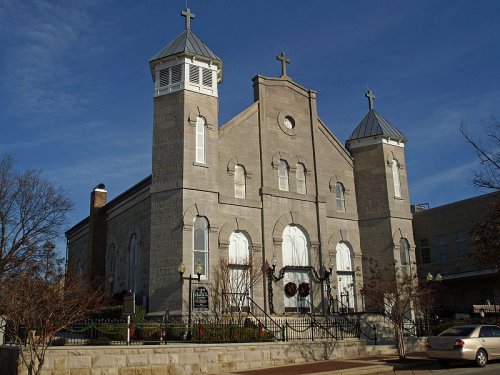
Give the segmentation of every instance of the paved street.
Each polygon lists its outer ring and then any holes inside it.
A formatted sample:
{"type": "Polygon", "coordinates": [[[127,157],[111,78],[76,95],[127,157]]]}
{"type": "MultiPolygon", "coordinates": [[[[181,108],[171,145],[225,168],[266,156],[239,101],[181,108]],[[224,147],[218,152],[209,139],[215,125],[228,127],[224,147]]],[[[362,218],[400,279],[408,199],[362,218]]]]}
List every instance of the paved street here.
{"type": "Polygon", "coordinates": [[[437,364],[429,367],[411,370],[411,369],[391,371],[387,372],[378,372],[375,374],[382,375],[430,375],[428,374],[437,375],[443,374],[464,375],[472,374],[489,375],[496,375],[500,374],[500,362],[496,361],[487,365],[486,367],[482,368],[477,367],[473,364],[459,364],[453,365],[448,368],[443,368],[437,364]]]}

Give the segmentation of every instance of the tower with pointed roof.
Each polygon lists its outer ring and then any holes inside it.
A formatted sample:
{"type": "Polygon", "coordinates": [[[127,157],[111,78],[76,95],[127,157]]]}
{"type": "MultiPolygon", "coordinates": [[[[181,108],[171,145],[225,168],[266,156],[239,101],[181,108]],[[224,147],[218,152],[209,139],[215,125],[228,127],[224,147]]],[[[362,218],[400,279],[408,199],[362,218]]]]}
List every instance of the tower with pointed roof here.
{"type": "MultiPolygon", "coordinates": [[[[354,172],[359,223],[361,248],[365,257],[375,259],[384,264],[389,264],[394,261],[399,269],[404,269],[415,261],[411,214],[405,158],[405,145],[407,141],[406,136],[374,109],[374,95],[370,90],[365,94],[369,102],[369,111],[354,130],[346,142],[346,145],[354,159],[354,172]]],[[[365,271],[370,267],[364,267],[365,271]]]]}
{"type": "MultiPolygon", "coordinates": [[[[149,63],[154,84],[154,105],[151,196],[151,232],[149,276],[149,287],[150,305],[153,310],[163,309],[166,304],[172,309],[181,309],[182,297],[177,278],[173,279],[173,275],[178,275],[172,268],[176,268],[181,261],[192,263],[192,253],[184,249],[191,246],[191,233],[184,230],[186,226],[192,226],[194,222],[184,223],[182,214],[193,206],[193,196],[212,203],[216,208],[217,196],[217,181],[218,95],[217,86],[222,80],[222,61],[191,29],[191,19],[196,16],[187,8],[180,14],[186,18],[184,30],[153,57],[149,63]]],[[[216,212],[197,212],[197,216],[217,216],[216,212]]],[[[189,266],[186,272],[194,274],[189,266]]]]}

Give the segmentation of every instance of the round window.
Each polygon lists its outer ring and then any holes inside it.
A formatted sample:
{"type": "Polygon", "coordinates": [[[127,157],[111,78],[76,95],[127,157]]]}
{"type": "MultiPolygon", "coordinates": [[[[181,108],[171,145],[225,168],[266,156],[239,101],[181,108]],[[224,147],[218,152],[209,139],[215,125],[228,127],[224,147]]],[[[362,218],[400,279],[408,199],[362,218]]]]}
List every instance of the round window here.
{"type": "Polygon", "coordinates": [[[285,116],[283,120],[283,124],[286,128],[291,129],[293,129],[295,127],[295,123],[294,119],[290,116],[285,116]]]}

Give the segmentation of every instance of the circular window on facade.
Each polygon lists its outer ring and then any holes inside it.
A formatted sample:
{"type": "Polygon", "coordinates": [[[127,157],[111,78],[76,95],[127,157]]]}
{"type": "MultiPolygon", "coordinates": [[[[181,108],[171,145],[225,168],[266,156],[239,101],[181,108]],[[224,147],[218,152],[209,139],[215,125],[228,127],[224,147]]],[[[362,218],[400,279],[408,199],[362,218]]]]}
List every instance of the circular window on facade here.
{"type": "Polygon", "coordinates": [[[286,128],[291,130],[292,129],[295,127],[295,123],[294,119],[290,116],[285,116],[283,120],[283,124],[286,128]]]}
{"type": "Polygon", "coordinates": [[[294,136],[296,133],[296,121],[295,123],[296,114],[290,111],[286,111],[288,112],[279,112],[277,118],[277,123],[283,132],[289,135],[294,136]]]}

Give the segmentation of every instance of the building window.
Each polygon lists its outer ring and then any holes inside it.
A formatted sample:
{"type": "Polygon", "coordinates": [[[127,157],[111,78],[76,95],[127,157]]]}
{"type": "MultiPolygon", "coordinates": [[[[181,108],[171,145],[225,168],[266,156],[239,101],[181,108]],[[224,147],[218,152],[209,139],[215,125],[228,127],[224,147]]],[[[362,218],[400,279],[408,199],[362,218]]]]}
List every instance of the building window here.
{"type": "Polygon", "coordinates": [[[296,167],[296,173],[297,193],[303,194],[306,194],[306,173],[304,165],[302,163],[298,163],[296,167]]]}
{"type": "Polygon", "coordinates": [[[138,292],[137,291],[137,273],[138,269],[137,242],[137,237],[135,232],[131,237],[129,244],[129,272],[128,289],[134,293],[138,292]]]}
{"type": "Polygon", "coordinates": [[[336,204],[337,212],[344,212],[346,211],[345,204],[345,189],[342,183],[338,182],[335,187],[336,193],[336,204]]]}
{"type": "Polygon", "coordinates": [[[455,233],[456,247],[458,254],[463,255],[467,253],[468,252],[467,241],[467,235],[463,232],[457,232],[455,233]]]}
{"type": "Polygon", "coordinates": [[[440,235],[436,237],[436,243],[438,255],[440,261],[443,261],[448,259],[448,252],[447,239],[445,235],[440,235]]]}
{"type": "Polygon", "coordinates": [[[234,178],[234,182],[235,198],[245,199],[246,195],[246,185],[245,168],[241,165],[236,165],[235,167],[234,178]]]}
{"type": "Polygon", "coordinates": [[[420,239],[419,244],[421,257],[421,261],[423,264],[427,264],[431,263],[430,245],[428,239],[420,239]]]}
{"type": "Polygon", "coordinates": [[[166,87],[170,85],[176,84],[181,82],[182,78],[182,64],[178,64],[171,67],[162,69],[159,72],[159,81],[158,86],[161,87],[166,87]]]}
{"type": "Polygon", "coordinates": [[[339,308],[344,312],[352,312],[356,310],[355,291],[355,278],[353,253],[349,245],[344,242],[339,242],[336,246],[336,260],[337,282],[337,286],[338,300],[341,302],[339,308]]]}
{"type": "Polygon", "coordinates": [[[196,274],[196,269],[198,264],[200,264],[202,268],[201,277],[206,279],[208,275],[208,223],[207,219],[203,217],[198,216],[194,219],[193,228],[193,274],[196,274]]]}
{"type": "Polygon", "coordinates": [[[410,269],[410,248],[407,239],[401,237],[400,242],[400,254],[401,268],[403,275],[409,275],[410,269]]]}
{"type": "Polygon", "coordinates": [[[116,267],[117,259],[116,248],[114,243],[112,243],[109,248],[108,251],[108,282],[110,283],[111,291],[112,293],[113,291],[113,286],[116,280],[115,281],[116,273],[116,267]]]}
{"type": "Polygon", "coordinates": [[[249,242],[246,236],[240,232],[233,232],[230,237],[229,242],[229,260],[228,264],[229,268],[229,286],[230,292],[228,297],[229,307],[232,311],[249,311],[249,306],[247,297],[251,292],[251,266],[250,259],[249,242]]]}
{"type": "Polygon", "coordinates": [[[394,191],[395,197],[401,197],[400,175],[400,166],[397,160],[393,158],[392,163],[392,171],[394,187],[394,191]]]}
{"type": "Polygon", "coordinates": [[[289,191],[289,186],[288,167],[288,163],[284,160],[280,160],[278,169],[279,181],[279,190],[285,191],[289,191]]]}
{"type": "Polygon", "coordinates": [[[196,120],[196,157],[196,162],[198,163],[205,164],[206,161],[205,156],[205,140],[206,132],[205,121],[203,117],[198,116],[196,120]]]}

